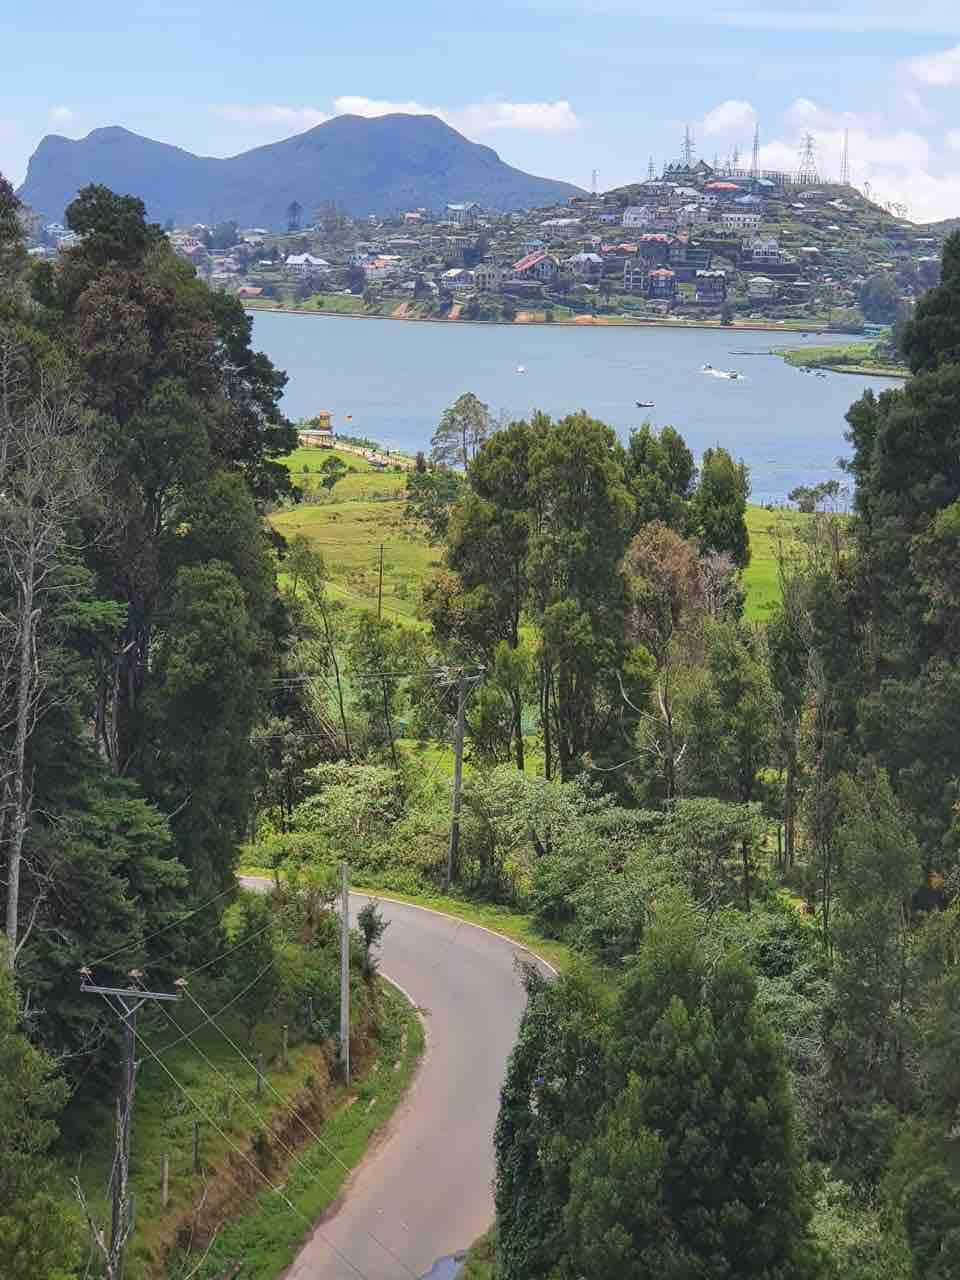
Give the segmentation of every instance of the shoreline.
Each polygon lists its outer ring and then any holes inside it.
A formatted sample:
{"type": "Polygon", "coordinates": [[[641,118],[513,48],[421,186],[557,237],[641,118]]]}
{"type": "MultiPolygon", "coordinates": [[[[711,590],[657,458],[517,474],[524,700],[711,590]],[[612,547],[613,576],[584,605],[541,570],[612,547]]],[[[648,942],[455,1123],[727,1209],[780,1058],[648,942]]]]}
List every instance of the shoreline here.
{"type": "Polygon", "coordinates": [[[247,312],[306,316],[314,318],[393,321],[407,323],[450,325],[497,326],[523,329],[531,326],[560,327],[578,329],[664,328],[675,330],[705,330],[727,332],[733,334],[741,332],[760,332],[784,335],[815,334],[819,336],[827,334],[847,335],[850,331],[833,329],[815,324],[790,327],[773,323],[762,323],[722,325],[720,321],[641,318],[625,320],[613,325],[592,319],[589,324],[573,319],[524,321],[519,324],[515,321],[449,319],[441,317],[399,316],[358,312],[342,312],[287,306],[268,306],[240,298],[241,305],[247,312]]]}

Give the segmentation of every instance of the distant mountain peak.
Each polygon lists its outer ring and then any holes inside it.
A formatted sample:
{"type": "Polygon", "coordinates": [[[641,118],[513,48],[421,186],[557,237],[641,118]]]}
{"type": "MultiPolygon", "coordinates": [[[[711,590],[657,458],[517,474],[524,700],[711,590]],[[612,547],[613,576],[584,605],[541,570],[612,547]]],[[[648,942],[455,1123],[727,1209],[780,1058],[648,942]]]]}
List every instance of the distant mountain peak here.
{"type": "Polygon", "coordinates": [[[58,220],[81,186],[95,182],[142,197],[151,220],[189,222],[234,218],[243,225],[284,226],[287,206],[295,199],[308,211],[329,200],[351,215],[384,214],[411,207],[439,209],[452,202],[474,199],[486,207],[507,211],[550,204],[582,192],[571,184],[533,176],[505,164],[492,148],[470,141],[437,116],[397,113],[373,118],[344,114],[279,142],[262,145],[226,159],[202,157],[175,146],[146,138],[118,125],[100,127],[78,141],[51,134],[42,140],[31,158],[20,197],[43,216],[58,220]]]}

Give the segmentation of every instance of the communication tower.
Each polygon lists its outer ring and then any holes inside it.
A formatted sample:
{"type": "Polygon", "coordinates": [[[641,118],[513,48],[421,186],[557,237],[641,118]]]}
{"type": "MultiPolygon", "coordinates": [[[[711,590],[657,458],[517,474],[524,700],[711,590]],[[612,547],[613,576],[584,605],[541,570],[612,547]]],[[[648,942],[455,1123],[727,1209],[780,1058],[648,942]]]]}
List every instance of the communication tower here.
{"type": "Polygon", "coordinates": [[[845,129],[844,134],[840,181],[841,185],[846,186],[850,186],[849,146],[849,130],[845,129]]]}
{"type": "Polygon", "coordinates": [[[688,168],[692,167],[693,162],[695,155],[695,141],[690,127],[688,124],[685,128],[684,140],[682,145],[681,158],[684,166],[688,168]]]}
{"type": "Polygon", "coordinates": [[[733,148],[731,160],[731,166],[733,170],[737,170],[739,167],[741,156],[739,145],[735,144],[733,148]]]}
{"type": "Polygon", "coordinates": [[[760,145],[759,122],[756,123],[753,144],[751,168],[751,177],[756,181],[760,176],[760,168],[759,155],[760,145]]]}
{"type": "Polygon", "coordinates": [[[819,179],[816,161],[816,143],[812,134],[806,133],[802,140],[798,176],[800,183],[816,183],[819,179]]]}
{"type": "Polygon", "coordinates": [[[868,180],[864,182],[863,189],[863,194],[866,200],[870,202],[871,198],[872,188],[870,183],[868,180]]]}
{"type": "Polygon", "coordinates": [[[651,155],[649,159],[648,168],[647,172],[649,181],[653,181],[655,178],[655,169],[653,156],[651,155]]]}
{"type": "Polygon", "coordinates": [[[598,189],[598,171],[595,167],[592,171],[591,179],[592,183],[592,194],[596,197],[598,189]]]}

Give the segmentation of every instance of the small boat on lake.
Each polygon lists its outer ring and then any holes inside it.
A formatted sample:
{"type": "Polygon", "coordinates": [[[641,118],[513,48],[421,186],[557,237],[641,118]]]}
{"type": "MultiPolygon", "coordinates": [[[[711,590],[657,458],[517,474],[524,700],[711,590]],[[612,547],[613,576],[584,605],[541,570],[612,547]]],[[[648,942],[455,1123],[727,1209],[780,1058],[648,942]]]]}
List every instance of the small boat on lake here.
{"type": "Polygon", "coordinates": [[[651,401],[637,401],[635,405],[639,408],[644,408],[655,407],[655,402],[651,401]]]}
{"type": "Polygon", "coordinates": [[[519,364],[516,369],[516,374],[525,374],[526,372],[525,366],[519,364]]]}
{"type": "Polygon", "coordinates": [[[714,377],[727,380],[741,380],[745,377],[740,371],[727,371],[715,368],[709,364],[704,364],[701,369],[701,372],[714,377]]]}

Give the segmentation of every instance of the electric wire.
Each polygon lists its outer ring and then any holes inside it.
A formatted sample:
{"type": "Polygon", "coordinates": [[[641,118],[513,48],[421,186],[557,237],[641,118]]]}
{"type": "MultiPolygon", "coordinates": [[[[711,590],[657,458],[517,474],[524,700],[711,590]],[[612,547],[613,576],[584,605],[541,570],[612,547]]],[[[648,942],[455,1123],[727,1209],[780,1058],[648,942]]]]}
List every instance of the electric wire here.
{"type": "Polygon", "coordinates": [[[135,946],[144,946],[154,938],[183,923],[225,896],[234,892],[234,886],[231,885],[214,896],[177,919],[170,922],[143,938],[137,938],[131,934],[131,941],[120,946],[103,956],[89,963],[88,967],[92,969],[121,953],[131,949],[135,946]]]}
{"type": "MultiPolygon", "coordinates": [[[[351,1171],[349,1167],[292,1106],[264,1075],[263,1081],[281,1104],[306,1130],[317,1143],[348,1175],[351,1171]]],[[[394,1259],[413,1279],[417,1280],[415,1273],[368,1229],[367,1233],[374,1242],[394,1259]]],[[[227,1042],[254,1071],[256,1067],[220,1024],[214,1024],[227,1042]]],[[[205,1012],[200,1004],[187,988],[185,993],[201,1013],[205,1012]]]]}
{"type": "Polygon", "coordinates": [[[331,1242],[292,1202],[281,1187],[275,1187],[267,1176],[203,1109],[191,1096],[188,1091],[134,1026],[134,1035],[149,1055],[154,1059],[187,1101],[269,1188],[273,1192],[281,1198],[291,1211],[318,1235],[331,1250],[363,1280],[370,1278],[331,1242]]]}
{"type": "Polygon", "coordinates": [[[208,968],[240,950],[254,941],[272,927],[272,921],[243,940],[233,947],[221,953],[217,956],[192,969],[185,972],[182,976],[188,978],[208,968]]]}

